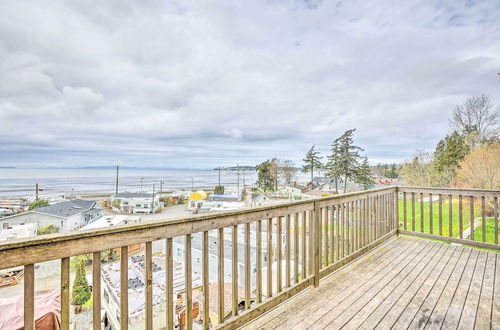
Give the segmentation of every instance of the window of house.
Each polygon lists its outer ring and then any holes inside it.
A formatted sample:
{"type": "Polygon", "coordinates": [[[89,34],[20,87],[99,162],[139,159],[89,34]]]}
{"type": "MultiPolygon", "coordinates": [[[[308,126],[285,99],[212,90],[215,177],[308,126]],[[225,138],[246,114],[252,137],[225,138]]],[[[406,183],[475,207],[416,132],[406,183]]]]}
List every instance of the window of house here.
{"type": "Polygon", "coordinates": [[[200,258],[198,257],[197,256],[196,261],[199,265],[200,261],[200,258]]]}
{"type": "Polygon", "coordinates": [[[65,221],[61,220],[60,225],[61,228],[64,228],[64,222],[65,221]]]}
{"type": "Polygon", "coordinates": [[[149,204],[144,204],[144,208],[148,208],[149,206],[149,204]]]}
{"type": "Polygon", "coordinates": [[[128,205],[128,203],[129,202],[125,201],[121,204],[126,205],[128,205]]]}
{"type": "Polygon", "coordinates": [[[141,207],[141,204],[136,204],[135,207],[141,207]]]}

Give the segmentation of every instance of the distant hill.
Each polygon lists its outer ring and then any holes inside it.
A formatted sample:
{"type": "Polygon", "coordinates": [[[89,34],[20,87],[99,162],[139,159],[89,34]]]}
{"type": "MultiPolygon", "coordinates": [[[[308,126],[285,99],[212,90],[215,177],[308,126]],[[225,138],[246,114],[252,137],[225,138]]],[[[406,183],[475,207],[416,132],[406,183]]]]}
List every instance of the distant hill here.
{"type": "Polygon", "coordinates": [[[239,168],[239,170],[248,171],[254,171],[256,170],[255,166],[232,166],[228,167],[220,167],[213,169],[216,170],[220,170],[237,171],[239,168]]]}

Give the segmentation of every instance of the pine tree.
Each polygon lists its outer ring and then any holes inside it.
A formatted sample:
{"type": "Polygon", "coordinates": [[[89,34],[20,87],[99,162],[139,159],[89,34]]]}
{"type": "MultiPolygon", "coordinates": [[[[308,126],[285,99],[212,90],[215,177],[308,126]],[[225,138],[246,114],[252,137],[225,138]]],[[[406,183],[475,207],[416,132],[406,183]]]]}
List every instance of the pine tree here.
{"type": "Polygon", "coordinates": [[[448,135],[437,144],[434,154],[434,165],[436,170],[441,176],[444,184],[448,183],[452,180],[460,163],[470,151],[470,149],[466,142],[465,138],[456,131],[449,135],[448,135]],[[451,177],[446,177],[445,179],[446,174],[451,175],[451,177]]]}
{"type": "Polygon", "coordinates": [[[314,150],[315,146],[314,144],[306,154],[305,158],[303,159],[304,163],[304,164],[301,171],[305,173],[310,172],[311,176],[311,190],[313,187],[313,182],[314,170],[318,170],[323,168],[323,164],[321,162],[322,157],[318,155],[321,153],[319,152],[314,150]]]}
{"type": "Polygon", "coordinates": [[[257,181],[256,183],[258,187],[265,191],[270,191],[274,190],[275,186],[275,175],[273,167],[273,163],[268,160],[256,166],[256,171],[258,172],[258,176],[257,181]]]}
{"type": "Polygon", "coordinates": [[[371,169],[367,157],[363,157],[363,159],[359,166],[357,167],[355,176],[354,181],[359,184],[362,185],[364,190],[371,189],[374,185],[371,169]]]}
{"type": "Polygon", "coordinates": [[[72,292],[72,304],[79,307],[86,303],[90,298],[91,294],[89,285],[86,277],[85,266],[85,261],[81,258],[77,264],[75,278],[73,283],[72,292]]]}
{"type": "Polygon", "coordinates": [[[363,149],[354,145],[353,134],[356,129],[346,130],[343,135],[335,140],[332,144],[331,149],[332,153],[328,158],[327,168],[328,168],[327,176],[336,180],[336,193],[338,193],[338,187],[337,182],[339,178],[343,177],[344,183],[344,192],[346,192],[347,186],[347,182],[349,179],[354,180],[356,176],[361,156],[360,153],[363,149]]]}

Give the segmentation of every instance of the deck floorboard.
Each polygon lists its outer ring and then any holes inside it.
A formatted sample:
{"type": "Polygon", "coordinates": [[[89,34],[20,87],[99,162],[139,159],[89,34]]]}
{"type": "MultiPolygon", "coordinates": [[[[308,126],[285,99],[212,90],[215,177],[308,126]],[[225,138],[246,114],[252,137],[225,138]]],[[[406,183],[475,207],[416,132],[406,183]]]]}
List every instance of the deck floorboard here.
{"type": "Polygon", "coordinates": [[[396,237],[321,280],[318,288],[309,288],[243,327],[243,329],[422,329],[446,329],[450,328],[471,329],[500,329],[500,263],[499,254],[465,247],[409,237],[396,237]]]}

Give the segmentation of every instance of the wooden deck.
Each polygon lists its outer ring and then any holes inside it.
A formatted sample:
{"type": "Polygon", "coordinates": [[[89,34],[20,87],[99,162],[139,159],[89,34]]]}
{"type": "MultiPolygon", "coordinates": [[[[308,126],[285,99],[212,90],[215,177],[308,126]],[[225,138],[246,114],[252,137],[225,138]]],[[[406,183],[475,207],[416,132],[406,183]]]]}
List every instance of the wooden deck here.
{"type": "Polygon", "coordinates": [[[307,289],[244,327],[246,329],[362,329],[413,329],[418,328],[441,329],[500,329],[500,254],[427,240],[405,237],[395,237],[379,247],[322,280],[319,287],[307,289]]]}

